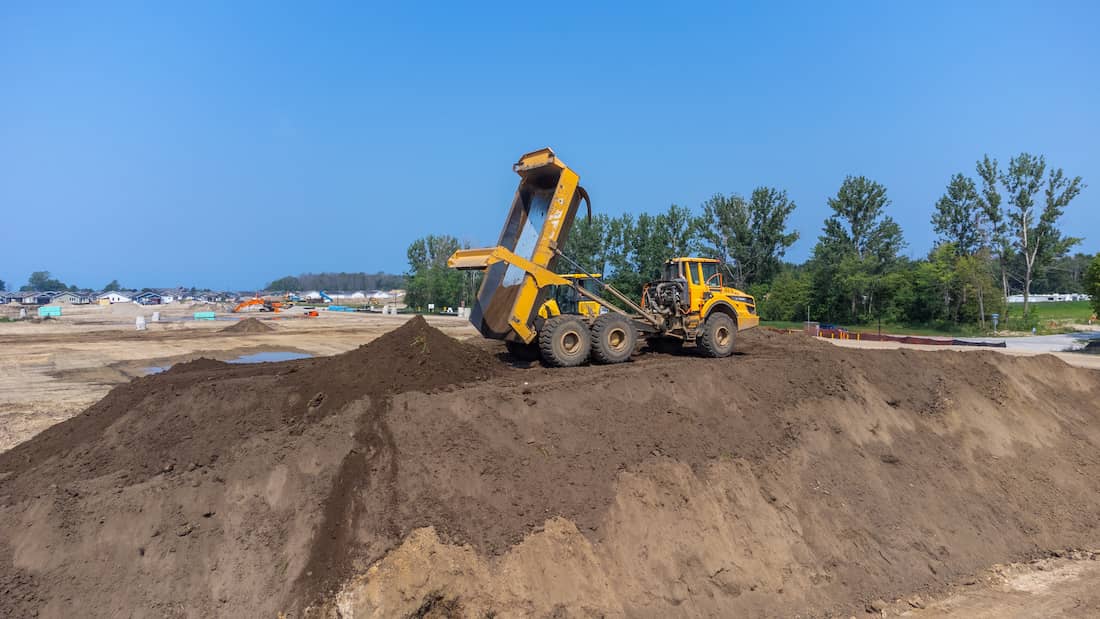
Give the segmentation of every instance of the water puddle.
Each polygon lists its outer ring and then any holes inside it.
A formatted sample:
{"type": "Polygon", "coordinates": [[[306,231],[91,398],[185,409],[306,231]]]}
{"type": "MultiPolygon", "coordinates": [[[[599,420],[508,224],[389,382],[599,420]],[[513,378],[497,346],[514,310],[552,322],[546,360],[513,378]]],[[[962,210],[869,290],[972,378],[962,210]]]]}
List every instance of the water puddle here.
{"type": "Polygon", "coordinates": [[[272,352],[262,352],[244,355],[232,360],[227,361],[228,363],[239,364],[289,361],[292,360],[311,358],[310,354],[285,351],[276,351],[272,352]]]}
{"type": "MultiPolygon", "coordinates": [[[[235,364],[246,364],[259,363],[278,362],[311,358],[311,354],[288,351],[270,351],[243,355],[225,362],[235,364]]],[[[150,366],[144,369],[144,374],[149,375],[158,374],[168,370],[173,366],[150,366]]]]}

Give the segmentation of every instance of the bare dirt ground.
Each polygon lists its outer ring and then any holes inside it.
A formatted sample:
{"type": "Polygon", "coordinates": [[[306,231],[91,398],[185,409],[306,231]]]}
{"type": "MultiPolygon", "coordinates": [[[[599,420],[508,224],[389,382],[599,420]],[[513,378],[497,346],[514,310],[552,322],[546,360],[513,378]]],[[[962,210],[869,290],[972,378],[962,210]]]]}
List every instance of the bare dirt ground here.
{"type": "MultiPolygon", "coordinates": [[[[221,314],[226,320],[204,321],[188,320],[195,311],[214,310],[215,306],[192,307],[175,304],[155,308],[124,304],[66,307],[62,319],[37,322],[27,321],[0,324],[0,448],[0,452],[83,410],[103,397],[112,387],[148,373],[150,368],[161,368],[202,357],[225,361],[256,352],[283,351],[322,356],[345,352],[371,340],[403,323],[406,317],[356,313],[321,312],[318,318],[303,318],[300,312],[221,314]],[[248,318],[258,319],[273,328],[267,332],[225,332],[226,328],[248,318]],[[164,322],[149,323],[146,331],[135,330],[135,316],[150,317],[153,311],[160,311],[164,322]]],[[[430,323],[452,336],[466,338],[477,334],[464,319],[433,316],[430,323]]],[[[6,315],[14,315],[18,310],[0,306],[6,315]]]]}
{"type": "MultiPolygon", "coordinates": [[[[79,362],[64,369],[42,358],[22,371],[60,392],[90,393],[159,363],[264,349],[340,353],[327,358],[244,366],[201,360],[122,384],[83,412],[0,455],[0,615],[21,616],[289,616],[828,617],[873,614],[939,617],[1094,616],[1100,575],[1090,549],[1100,547],[1100,375],[1050,355],[1020,356],[991,351],[855,349],[760,331],[743,334],[740,355],[720,360],[649,354],[619,366],[549,369],[515,363],[491,342],[458,343],[425,323],[378,316],[336,316],[315,320],[279,320],[272,333],[225,334],[226,322],[158,326],[141,333],[100,326],[0,325],[0,344],[32,356],[70,346],[79,362]]],[[[0,376],[28,401],[50,402],[2,371],[0,376]]],[[[443,319],[434,323],[461,337],[472,332],[462,321],[443,319]]]]}

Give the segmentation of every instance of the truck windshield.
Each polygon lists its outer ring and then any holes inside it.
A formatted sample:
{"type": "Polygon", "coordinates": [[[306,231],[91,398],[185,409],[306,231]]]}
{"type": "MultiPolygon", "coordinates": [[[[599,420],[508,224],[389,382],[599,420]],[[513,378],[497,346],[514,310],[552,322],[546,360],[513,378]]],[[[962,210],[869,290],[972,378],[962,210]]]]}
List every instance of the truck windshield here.
{"type": "Polygon", "coordinates": [[[701,264],[703,283],[713,287],[720,287],[722,284],[721,277],[719,274],[719,265],[716,263],[709,263],[705,262],[701,264]]]}

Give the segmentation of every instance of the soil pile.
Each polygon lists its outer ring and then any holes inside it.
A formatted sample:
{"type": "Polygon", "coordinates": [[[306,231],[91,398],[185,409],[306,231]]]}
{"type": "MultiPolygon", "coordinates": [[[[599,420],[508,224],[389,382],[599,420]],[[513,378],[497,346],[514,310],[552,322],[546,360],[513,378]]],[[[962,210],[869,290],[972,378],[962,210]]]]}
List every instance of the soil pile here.
{"type": "Polygon", "coordinates": [[[250,334],[274,331],[273,327],[253,317],[249,317],[234,324],[221,329],[220,332],[231,333],[243,333],[250,334]]]}
{"type": "Polygon", "coordinates": [[[500,369],[492,355],[449,338],[417,316],[401,327],[357,349],[334,357],[238,366],[208,359],[178,364],[167,371],[120,386],[83,413],[0,455],[0,592],[0,616],[29,616],[35,610],[46,616],[107,615],[138,608],[171,614],[180,607],[197,616],[273,614],[291,604],[274,591],[310,595],[329,575],[303,576],[327,560],[344,568],[349,550],[333,549],[340,557],[322,556],[312,549],[318,525],[344,516],[351,494],[364,492],[373,475],[361,466],[373,464],[387,437],[378,423],[390,395],[410,389],[428,390],[489,377],[500,369]]]}
{"type": "Polygon", "coordinates": [[[415,319],[379,340],[338,357],[244,367],[200,359],[118,388],[90,410],[0,457],[0,614],[22,616],[34,608],[46,616],[137,614],[215,615],[470,616],[816,616],[858,612],[871,600],[930,590],[992,564],[1100,541],[1100,373],[1068,367],[1054,357],[1017,358],[997,353],[846,349],[801,336],[753,332],[742,334],[741,355],[720,360],[650,354],[619,366],[510,370],[484,348],[460,344],[415,319]]]}

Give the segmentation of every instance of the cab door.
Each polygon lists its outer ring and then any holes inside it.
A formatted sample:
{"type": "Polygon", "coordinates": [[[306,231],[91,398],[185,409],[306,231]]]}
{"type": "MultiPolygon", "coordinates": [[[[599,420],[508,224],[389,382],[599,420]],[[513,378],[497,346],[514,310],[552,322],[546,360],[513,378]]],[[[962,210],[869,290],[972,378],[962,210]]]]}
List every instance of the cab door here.
{"type": "Polygon", "coordinates": [[[691,313],[696,314],[699,312],[704,298],[704,293],[708,291],[705,281],[700,270],[700,264],[696,262],[684,262],[682,266],[684,275],[688,283],[691,313]]]}
{"type": "Polygon", "coordinates": [[[703,320],[699,310],[703,308],[704,294],[707,290],[705,279],[703,279],[697,262],[684,262],[683,267],[684,278],[687,282],[687,293],[690,297],[691,303],[691,312],[685,317],[684,326],[690,331],[694,331],[703,320]]]}

